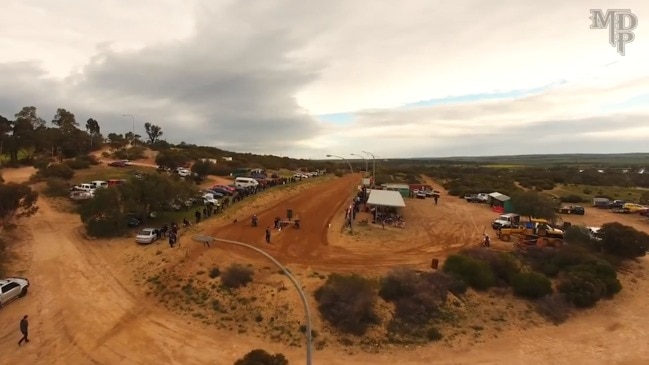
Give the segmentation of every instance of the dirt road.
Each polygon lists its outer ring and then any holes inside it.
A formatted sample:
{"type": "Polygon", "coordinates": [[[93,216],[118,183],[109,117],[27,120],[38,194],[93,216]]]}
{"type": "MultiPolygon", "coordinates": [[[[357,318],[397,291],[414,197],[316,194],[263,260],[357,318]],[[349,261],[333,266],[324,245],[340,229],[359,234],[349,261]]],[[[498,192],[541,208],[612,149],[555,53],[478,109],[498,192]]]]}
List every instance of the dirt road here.
{"type": "MultiPolygon", "coordinates": [[[[79,221],[77,216],[55,211],[44,201],[40,202],[40,211],[22,229],[26,238],[17,249],[22,258],[14,273],[29,277],[33,283],[28,296],[0,310],[0,348],[3,364],[176,364],[181,365],[206,364],[229,365],[250,349],[261,348],[286,354],[292,364],[304,363],[304,349],[288,348],[245,335],[238,335],[179,318],[162,309],[134,285],[128,266],[129,256],[142,250],[129,240],[104,243],[84,240],[78,232],[79,221]],[[18,348],[18,321],[25,313],[30,315],[30,343],[18,348]]],[[[649,363],[648,333],[649,319],[641,310],[649,304],[645,294],[649,289],[647,278],[647,260],[643,260],[644,272],[638,275],[636,289],[625,289],[615,300],[606,302],[558,327],[548,326],[503,334],[500,338],[467,347],[450,348],[437,344],[411,349],[386,350],[380,354],[348,353],[337,347],[329,347],[314,353],[314,364],[327,365],[439,364],[554,364],[587,365],[594,364],[637,365],[649,363]]],[[[288,262],[303,263],[321,260],[328,267],[355,268],[364,258],[349,249],[326,244],[323,234],[329,214],[338,214],[351,193],[356,178],[346,177],[324,187],[316,187],[258,213],[264,225],[291,206],[304,220],[302,231],[288,229],[272,237],[274,245],[264,246],[262,225],[256,230],[248,226],[248,221],[228,225],[212,234],[228,238],[255,241],[288,262]]],[[[401,254],[393,254],[393,259],[383,256],[381,263],[396,262],[401,254]]],[[[370,261],[363,265],[375,265],[370,261]]]]}

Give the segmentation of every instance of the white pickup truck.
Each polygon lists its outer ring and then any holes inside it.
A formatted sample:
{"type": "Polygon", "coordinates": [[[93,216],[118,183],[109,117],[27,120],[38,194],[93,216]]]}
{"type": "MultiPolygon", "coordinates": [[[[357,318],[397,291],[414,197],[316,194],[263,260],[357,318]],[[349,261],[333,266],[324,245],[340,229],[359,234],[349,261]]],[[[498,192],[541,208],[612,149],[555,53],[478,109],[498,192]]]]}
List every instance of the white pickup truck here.
{"type": "Polygon", "coordinates": [[[30,283],[28,279],[19,277],[11,277],[0,280],[0,307],[2,307],[8,303],[18,298],[23,297],[27,294],[30,283]]]}

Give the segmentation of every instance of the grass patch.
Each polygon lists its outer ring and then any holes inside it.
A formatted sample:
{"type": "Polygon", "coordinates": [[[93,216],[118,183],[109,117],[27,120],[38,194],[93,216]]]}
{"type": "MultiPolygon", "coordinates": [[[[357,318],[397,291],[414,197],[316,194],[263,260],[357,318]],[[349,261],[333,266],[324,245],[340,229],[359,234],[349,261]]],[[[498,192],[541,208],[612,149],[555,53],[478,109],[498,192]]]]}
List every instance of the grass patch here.
{"type": "Polygon", "coordinates": [[[138,166],[131,166],[119,168],[117,167],[93,166],[87,169],[75,171],[75,174],[71,180],[71,185],[98,180],[106,181],[112,179],[127,179],[132,176],[137,172],[154,173],[156,169],[138,166]]]}
{"type": "Polygon", "coordinates": [[[639,201],[640,197],[646,190],[630,187],[599,186],[579,185],[559,185],[554,189],[548,192],[558,196],[577,195],[588,201],[592,200],[593,197],[598,196],[606,196],[622,200],[635,202],[639,201]]]}

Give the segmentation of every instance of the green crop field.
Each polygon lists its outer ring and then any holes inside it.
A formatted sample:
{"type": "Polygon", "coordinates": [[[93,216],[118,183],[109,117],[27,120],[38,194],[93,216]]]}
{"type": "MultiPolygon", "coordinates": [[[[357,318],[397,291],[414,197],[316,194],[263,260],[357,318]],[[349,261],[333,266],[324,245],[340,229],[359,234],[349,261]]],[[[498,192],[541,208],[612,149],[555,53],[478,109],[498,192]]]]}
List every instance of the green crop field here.
{"type": "Polygon", "coordinates": [[[636,188],[617,187],[605,186],[572,185],[571,185],[560,185],[550,191],[550,193],[558,196],[577,195],[587,200],[591,200],[596,196],[602,195],[622,200],[635,202],[639,201],[640,196],[647,191],[646,189],[636,188]]]}

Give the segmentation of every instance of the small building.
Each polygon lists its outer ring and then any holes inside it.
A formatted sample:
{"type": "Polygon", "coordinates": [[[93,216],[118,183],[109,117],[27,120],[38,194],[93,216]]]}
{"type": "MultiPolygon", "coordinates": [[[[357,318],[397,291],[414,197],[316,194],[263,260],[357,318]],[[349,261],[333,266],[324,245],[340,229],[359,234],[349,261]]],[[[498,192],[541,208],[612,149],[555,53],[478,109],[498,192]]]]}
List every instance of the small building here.
{"type": "Polygon", "coordinates": [[[407,198],[411,196],[410,187],[408,184],[383,184],[380,186],[384,189],[382,190],[396,191],[400,193],[402,197],[403,197],[407,198]]]}
{"type": "Polygon", "coordinates": [[[231,161],[234,159],[231,157],[223,157],[221,158],[225,161],[231,161]]]}
{"type": "Polygon", "coordinates": [[[498,207],[502,208],[505,213],[513,213],[514,211],[513,207],[511,203],[511,198],[505,195],[498,192],[494,192],[489,194],[488,193],[489,199],[489,203],[491,207],[498,207]]]}
{"type": "Polygon", "coordinates": [[[369,178],[362,178],[362,183],[361,181],[362,186],[368,187],[371,186],[371,179],[369,178]]]}

